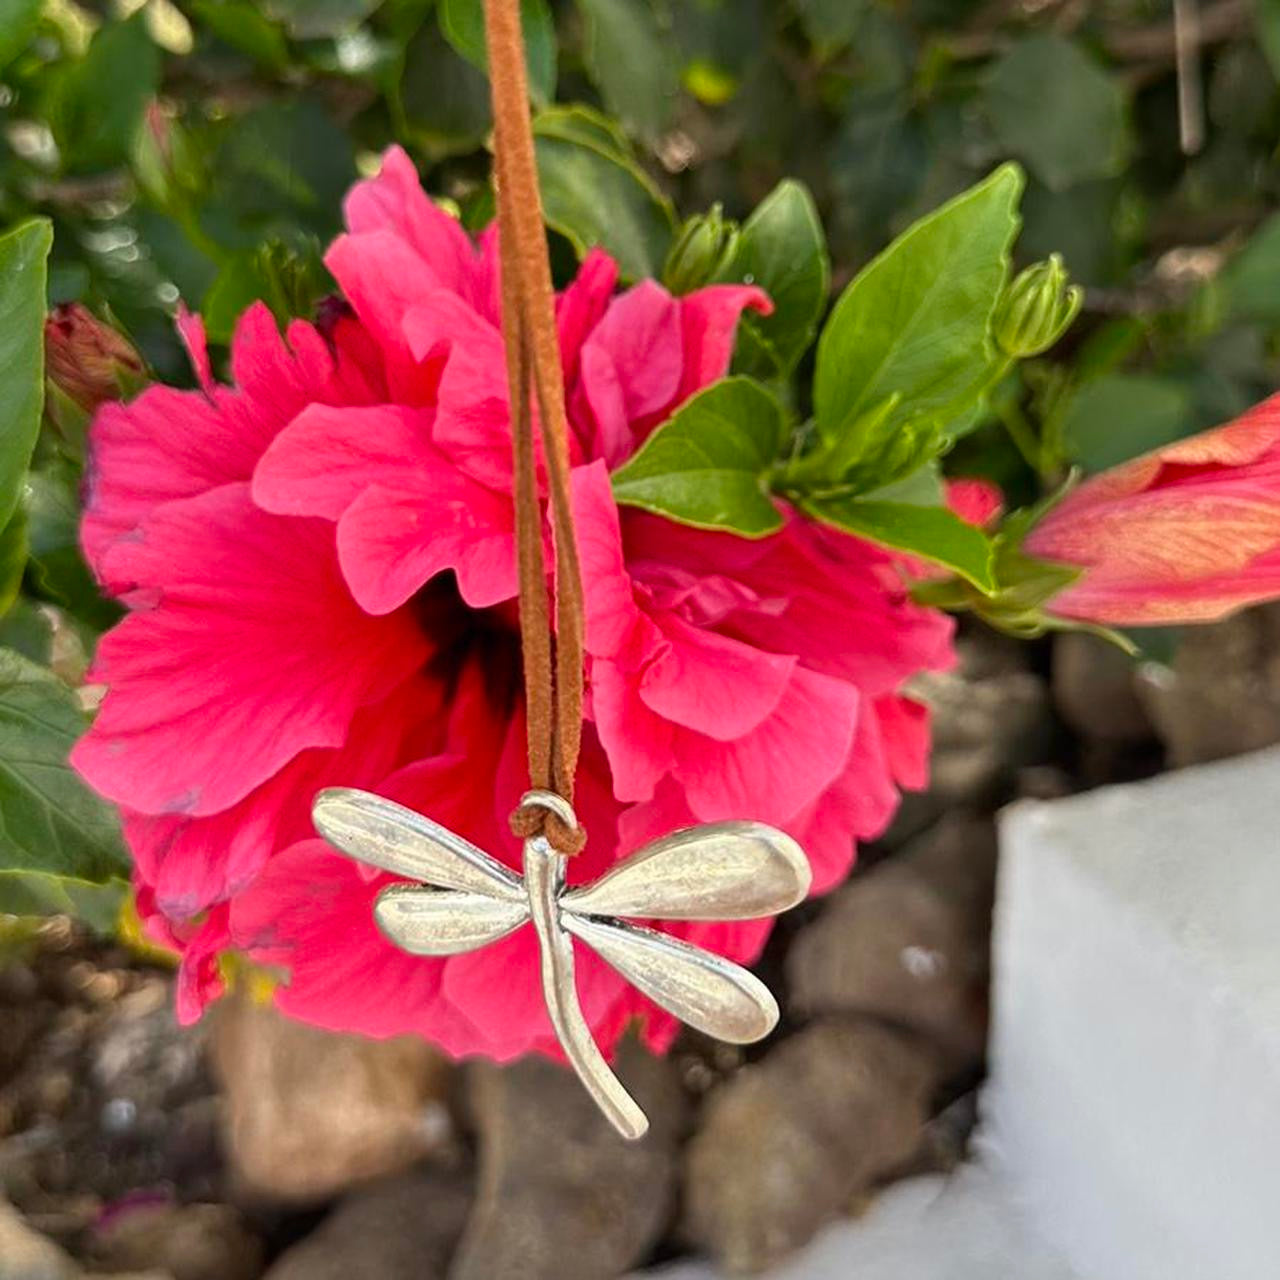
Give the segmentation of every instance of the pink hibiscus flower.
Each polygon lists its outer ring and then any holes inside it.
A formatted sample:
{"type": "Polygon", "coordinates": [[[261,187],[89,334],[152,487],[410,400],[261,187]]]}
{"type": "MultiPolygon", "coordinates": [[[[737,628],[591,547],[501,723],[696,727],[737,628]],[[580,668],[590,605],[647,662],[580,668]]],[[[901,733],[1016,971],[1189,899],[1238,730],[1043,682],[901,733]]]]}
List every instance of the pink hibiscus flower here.
{"type": "Polygon", "coordinates": [[[1066,618],[1115,625],[1149,625],[1213,621],[1248,605],[1276,598],[1280,585],[1280,394],[1255,405],[1231,423],[1171,444],[1094,476],[1055,505],[1027,536],[1024,547],[1034,556],[1082,569],[1081,578],[1052,600],[1047,611],[1066,618]]]}
{"type": "MultiPolygon", "coordinates": [[[[408,157],[391,149],[377,178],[357,185],[346,203],[348,229],[326,257],[349,305],[331,309],[324,330],[296,321],[283,340],[261,305],[243,316],[231,345],[232,388],[213,382],[198,320],[180,322],[203,390],[151,389],[130,404],[105,407],[93,427],[83,546],[98,578],[131,612],[101,644],[93,677],[109,686],[99,717],[72,757],[84,777],[123,808],[143,909],[156,932],[184,951],[179,1013],[190,1019],[218,992],[217,955],[233,948],[284,976],[276,998],[284,1011],[320,1025],[378,1035],[418,1032],[456,1055],[554,1051],[530,929],[474,954],[429,961],[398,952],[375,930],[370,903],[389,878],[354,864],[313,837],[308,816],[312,795],[325,785],[365,786],[423,811],[517,867],[520,853],[506,821],[525,785],[507,395],[498,314],[496,236],[473,241],[423,194],[408,157]]],[[[569,879],[592,879],[647,838],[698,819],[757,818],[785,827],[806,845],[820,890],[848,872],[856,839],[876,835],[892,816],[899,788],[923,785],[928,742],[924,711],[899,693],[911,674],[952,662],[949,620],[908,602],[895,561],[869,544],[795,520],[761,542],[694,530],[615,506],[607,477],[685,397],[726,373],[741,311],[770,308],[759,289],[722,284],[676,299],[651,280],[618,294],[615,263],[596,250],[557,302],[588,615],[588,702],[577,806],[590,838],[569,879]]],[[[676,1027],[592,954],[578,966],[583,1011],[606,1050],[637,1016],[654,1048],[668,1045],[676,1027]]],[[[667,926],[741,963],[757,958],[772,922],[667,926]]]]}

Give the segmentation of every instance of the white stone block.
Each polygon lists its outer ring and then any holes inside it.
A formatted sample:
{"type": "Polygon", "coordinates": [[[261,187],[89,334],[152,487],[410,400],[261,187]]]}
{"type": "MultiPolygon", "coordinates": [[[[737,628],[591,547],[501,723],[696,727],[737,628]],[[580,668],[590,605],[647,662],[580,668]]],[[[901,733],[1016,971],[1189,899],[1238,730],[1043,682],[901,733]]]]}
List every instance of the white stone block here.
{"type": "MultiPolygon", "coordinates": [[[[878,1197],[862,1217],[828,1227],[804,1252],[770,1273],[770,1280],[1079,1280],[1058,1254],[1029,1235],[1015,1208],[1007,1185],[981,1165],[967,1165],[949,1177],[931,1176],[895,1184],[878,1197]]],[[[720,1280],[720,1273],[703,1261],[677,1265],[633,1280],[720,1280]]]]}
{"type": "Polygon", "coordinates": [[[1004,814],[995,947],[995,1023],[984,1121],[1004,1173],[1029,1204],[1037,1227],[1091,1280],[1276,1280],[1280,1275],[1280,752],[1271,751],[1058,801],[1018,804],[1004,814]]]}

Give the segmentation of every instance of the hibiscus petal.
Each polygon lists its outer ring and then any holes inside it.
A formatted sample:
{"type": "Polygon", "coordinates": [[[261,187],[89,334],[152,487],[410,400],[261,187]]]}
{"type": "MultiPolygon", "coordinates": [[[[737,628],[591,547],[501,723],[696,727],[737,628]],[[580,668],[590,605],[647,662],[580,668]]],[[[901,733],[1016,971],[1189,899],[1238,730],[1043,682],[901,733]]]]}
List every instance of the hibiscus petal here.
{"type": "Polygon", "coordinates": [[[676,767],[675,742],[676,731],[672,723],[649,709],[640,698],[638,686],[633,676],[607,661],[597,660],[590,668],[591,709],[595,725],[608,757],[612,774],[614,795],[621,801],[648,800],[658,782],[676,767]]]}
{"type": "Polygon", "coordinates": [[[398,400],[413,404],[430,404],[438,382],[438,368],[421,366],[413,357],[401,326],[405,316],[427,294],[439,288],[438,277],[408,243],[388,230],[338,236],[326,253],[325,261],[362,323],[383,350],[389,388],[398,400]]]}
{"type": "Polygon", "coordinates": [[[588,337],[583,347],[584,379],[588,377],[585,364],[588,353],[600,353],[613,366],[622,387],[628,419],[635,420],[663,409],[670,401],[680,381],[682,366],[680,303],[654,280],[644,280],[616,298],[588,337]]]}
{"type": "Polygon", "coordinates": [[[669,643],[644,669],[638,691],[645,705],[668,720],[722,742],[736,740],[759,725],[776,708],[797,665],[796,657],[764,652],[743,643],[688,624],[673,614],[660,616],[656,626],[669,643]]]}
{"type": "Polygon", "coordinates": [[[380,171],[375,177],[355,184],[343,205],[347,227],[354,233],[385,231],[402,238],[413,248],[437,280],[438,285],[470,299],[480,260],[471,239],[456,219],[440,207],[423,191],[415,166],[402,148],[394,145],[383,153],[380,171]]]}
{"type": "Polygon", "coordinates": [[[362,494],[340,519],[336,536],[342,571],[359,605],[371,614],[384,615],[399,607],[435,575],[449,568],[455,571],[462,600],[474,608],[485,608],[515,597],[518,590],[512,501],[491,492],[451,468],[439,466],[418,476],[406,477],[398,488],[376,485],[362,494]]]}
{"type": "Polygon", "coordinates": [[[92,728],[73,753],[73,763],[97,790],[131,808],[149,813],[210,814],[240,801],[307,747],[335,747],[343,742],[357,708],[384,697],[426,661],[429,644],[408,612],[374,619],[356,607],[339,573],[331,527],[326,522],[272,516],[251,505],[247,485],[229,485],[193,499],[166,505],[141,529],[139,541],[117,544],[108,571],[159,591],[158,606],[132,615],[101,640],[94,677],[112,685],[92,728]]]}
{"type": "Polygon", "coordinates": [[[174,320],[174,324],[200,386],[207,393],[212,391],[214,384],[208,351],[205,326],[201,316],[188,310],[184,304],[179,302],[174,320]]]}
{"type": "Polygon", "coordinates": [[[435,291],[405,316],[404,330],[414,355],[418,360],[435,359],[444,361],[437,396],[437,415],[432,437],[438,448],[475,479],[499,492],[511,492],[512,448],[504,347],[500,333],[473,309],[449,293],[435,291]]]}
{"type": "Polygon", "coordinates": [[[318,790],[335,785],[363,788],[375,786],[395,767],[401,751],[423,721],[438,713],[440,690],[425,683],[399,687],[391,697],[356,713],[346,740],[338,749],[311,748],[299,754],[272,778],[229,809],[204,817],[144,814],[125,810],[124,828],[137,871],[153,892],[159,908],[174,919],[187,919],[244,888],[277,850],[313,834],[310,806],[318,790]]]}
{"type": "Polygon", "coordinates": [[[604,657],[618,657],[631,640],[640,622],[640,613],[624,558],[618,509],[613,498],[607,470],[603,461],[574,469],[571,475],[571,495],[585,606],[585,646],[589,653],[604,657]]]}
{"type": "Polygon", "coordinates": [[[232,346],[232,362],[238,388],[212,387],[212,396],[154,386],[131,402],[105,405],[91,426],[82,540],[89,563],[110,591],[118,584],[105,574],[104,559],[108,548],[164,502],[188,498],[223,484],[249,479],[258,460],[279,431],[308,403],[327,400],[332,392],[333,363],[322,340],[309,325],[296,324],[289,332],[298,349],[286,346],[267,307],[257,303],[240,318],[232,346]]]}
{"type": "Polygon", "coordinates": [[[439,457],[430,446],[431,410],[388,405],[354,408],[313,405],[304,410],[273,442],[259,462],[253,474],[253,500],[264,510],[286,515],[313,515],[335,520],[371,485],[388,483],[426,468],[439,457]]]}
{"type": "Polygon", "coordinates": [[[416,1031],[448,1049],[450,1032],[463,1044],[469,1041],[469,1028],[459,1028],[456,1015],[442,1016],[438,997],[445,961],[409,956],[384,939],[375,925],[373,900],[392,879],[384,876],[365,880],[354,862],[315,839],[293,845],[271,862],[250,888],[236,897],[230,907],[230,931],[233,944],[257,963],[289,971],[286,983],[276,991],[275,1002],[284,1013],[322,1027],[380,1037],[416,1031]],[[377,993],[395,993],[387,999],[377,993]]]}
{"type": "Polygon", "coordinates": [[[564,377],[568,386],[577,375],[582,347],[588,336],[605,314],[617,283],[618,269],[616,262],[599,247],[594,247],[584,258],[575,278],[557,298],[556,314],[564,377]]]}
{"type": "Polygon", "coordinates": [[[671,408],[727,373],[735,344],[737,328],[742,312],[749,309],[763,315],[773,312],[773,304],[765,292],[753,285],[710,285],[680,299],[680,327],[682,347],[682,374],[675,402],[671,408]]]}
{"type": "Polygon", "coordinates": [[[859,691],[850,683],[798,668],[774,712],[754,730],[733,742],[723,743],[688,730],[678,732],[675,739],[676,775],[684,787],[692,810],[701,821],[716,821],[749,815],[781,827],[812,802],[843,772],[853,740],[859,705],[859,691]]]}

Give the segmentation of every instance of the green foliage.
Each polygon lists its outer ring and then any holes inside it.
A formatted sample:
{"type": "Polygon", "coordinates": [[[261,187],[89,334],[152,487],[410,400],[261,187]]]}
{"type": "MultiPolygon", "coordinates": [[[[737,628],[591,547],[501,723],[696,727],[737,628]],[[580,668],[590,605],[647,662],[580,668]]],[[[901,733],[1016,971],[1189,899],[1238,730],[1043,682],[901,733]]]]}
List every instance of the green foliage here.
{"type": "Polygon", "coordinates": [[[612,478],[616,500],[703,528],[727,528],[748,537],[762,536],[781,528],[782,519],[768,492],[769,474],[785,439],[785,422],[781,406],[763,386],[742,376],[722,380],[687,401],[612,478]]]}
{"type": "MultiPolygon", "coordinates": [[[[530,92],[535,101],[545,104],[554,96],[556,77],[556,40],[554,23],[547,0],[521,0],[522,27],[525,41],[530,92]]],[[[438,9],[440,28],[449,44],[472,65],[483,71],[488,68],[484,39],[483,0],[439,0],[438,9]]]]}
{"type": "Polygon", "coordinates": [[[891,394],[899,397],[891,415],[876,424],[882,434],[920,417],[938,418],[943,426],[968,403],[967,393],[982,381],[993,356],[989,320],[1008,276],[1010,250],[1019,224],[1016,208],[1023,181],[1014,166],[1004,166],[980,184],[914,225],[872,263],[845,289],[819,340],[814,386],[814,406],[818,433],[829,442],[856,428],[870,410],[891,394]]]}
{"type": "Polygon", "coordinates": [[[942,506],[892,500],[892,495],[883,498],[872,493],[866,495],[814,496],[801,501],[802,509],[811,515],[842,530],[887,547],[920,556],[954,572],[984,591],[994,588],[991,545],[987,536],[942,506]]]}
{"type": "Polygon", "coordinates": [[[0,914],[19,916],[38,916],[52,914],[71,914],[101,934],[114,931],[128,893],[128,881],[118,877],[99,882],[54,874],[0,870],[0,914]]]}
{"type": "Polygon", "coordinates": [[[785,179],[761,202],[744,223],[733,254],[718,278],[756,284],[769,295],[774,311],[765,318],[750,312],[743,317],[736,366],[744,371],[765,378],[789,376],[809,346],[828,300],[830,266],[825,237],[813,198],[804,184],[785,179]]]}
{"type": "Polygon", "coordinates": [[[984,106],[1002,143],[1052,190],[1063,190],[1081,182],[1113,175],[1121,169],[1129,150],[1125,97],[1120,84],[1074,42],[1046,33],[1019,42],[994,66],[986,88],[984,106]]]}
{"type": "Polygon", "coordinates": [[[1175,441],[1187,433],[1191,416],[1191,399],[1188,389],[1173,379],[1149,375],[1114,373],[1083,383],[1063,408],[1061,430],[1065,456],[1089,472],[1098,472],[1138,454],[1175,441]]]}
{"type": "Polygon", "coordinates": [[[37,28],[43,0],[0,0],[0,72],[18,54],[24,49],[37,28]]]}
{"type": "Polygon", "coordinates": [[[42,220],[28,223],[0,238],[0,529],[8,523],[17,505],[25,471],[38,434],[43,398],[43,324],[45,305],[46,262],[52,239],[51,226],[42,220]]]}
{"type": "Polygon", "coordinates": [[[161,58],[145,26],[145,13],[139,12],[127,21],[108,23],[94,36],[84,59],[64,67],[51,83],[48,112],[53,134],[69,168],[78,171],[100,170],[123,162],[159,84],[161,58]]]}
{"type": "Polygon", "coordinates": [[[604,118],[582,107],[549,109],[535,118],[535,138],[545,217],[549,225],[569,239],[580,254],[600,244],[615,257],[624,276],[630,279],[659,274],[674,232],[674,219],[670,203],[638,164],[627,145],[604,118]]]}
{"type": "Polygon", "coordinates": [[[112,807],[88,790],[67,765],[67,754],[88,723],[71,692],[54,675],[12,651],[0,649],[0,739],[6,747],[0,758],[0,868],[99,882],[127,875],[127,864],[120,839],[118,819],[112,807]]]}
{"type": "Polygon", "coordinates": [[[664,41],[656,7],[643,0],[577,0],[585,23],[584,57],[593,79],[597,83],[606,106],[625,126],[647,141],[657,141],[672,120],[680,83],[677,65],[664,41]]]}

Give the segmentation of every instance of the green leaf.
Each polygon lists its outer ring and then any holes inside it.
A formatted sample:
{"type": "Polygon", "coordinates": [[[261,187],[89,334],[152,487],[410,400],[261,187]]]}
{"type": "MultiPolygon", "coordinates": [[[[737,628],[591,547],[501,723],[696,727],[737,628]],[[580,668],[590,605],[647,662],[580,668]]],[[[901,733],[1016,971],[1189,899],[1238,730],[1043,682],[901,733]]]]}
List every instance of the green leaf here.
{"type": "Polygon", "coordinates": [[[149,36],[145,12],[140,10],[126,21],[107,23],[95,35],[84,58],[69,65],[54,85],[49,111],[50,122],[64,158],[70,167],[80,170],[102,170],[124,162],[160,81],[161,53],[149,36]]]}
{"type": "Polygon", "coordinates": [[[1081,182],[1120,172],[1130,151],[1125,96],[1120,83],[1077,45],[1055,34],[1040,34],[1020,41],[994,66],[984,94],[985,110],[1003,144],[1049,187],[1059,191],[1081,182]]]}
{"type": "Polygon", "coordinates": [[[1152,375],[1119,373],[1102,375],[1082,385],[1065,408],[1061,429],[1063,445],[1068,457],[1092,474],[1184,437],[1193,429],[1191,397],[1186,387],[1171,379],[1152,375]]]}
{"type": "Polygon", "coordinates": [[[1258,40],[1276,78],[1280,80],[1280,0],[1255,0],[1254,9],[1258,40]]]}
{"type": "Polygon", "coordinates": [[[257,6],[244,0],[189,0],[191,10],[209,32],[230,46],[249,56],[270,71],[279,72],[287,67],[289,58],[286,40],[278,27],[265,17],[257,6]]]}
{"type": "Polygon", "coordinates": [[[336,291],[336,286],[323,263],[319,242],[313,238],[302,238],[292,245],[274,237],[252,252],[237,253],[227,258],[203,300],[201,310],[210,342],[225,344],[229,342],[238,318],[248,306],[259,299],[267,304],[282,330],[294,317],[310,318],[321,298],[336,291]]]}
{"type": "Polygon", "coordinates": [[[47,666],[52,658],[53,628],[49,616],[26,597],[20,596],[0,618],[0,649],[12,649],[38,665],[47,666]]]}
{"type": "Polygon", "coordinates": [[[818,346],[814,386],[815,417],[820,435],[834,441],[890,395],[900,397],[893,414],[883,425],[886,431],[910,419],[960,411],[965,394],[976,394],[994,355],[989,334],[991,316],[1009,273],[1009,252],[1019,226],[1017,204],[1023,181],[1016,166],[1004,165],[979,184],[913,225],[855,278],[842,295],[823,330],[818,346]]]}
{"type": "Polygon", "coordinates": [[[622,275],[631,280],[659,274],[674,230],[674,219],[670,204],[631,156],[600,140],[608,134],[608,125],[586,107],[553,108],[535,117],[534,128],[545,221],[567,238],[581,255],[600,244],[618,261],[622,275]]]}
{"type": "Polygon", "coordinates": [[[642,508],[697,527],[727,529],[749,537],[761,537],[782,527],[782,519],[768,492],[769,474],[784,441],[785,421],[780,404],[763,386],[745,377],[732,377],[714,384],[689,400],[653,433],[637,453],[612,476],[613,490],[618,503],[642,508]]]}
{"type": "Polygon", "coordinates": [[[45,314],[47,259],[52,241],[52,228],[46,220],[36,220],[24,224],[0,238],[0,527],[5,527],[17,506],[23,479],[39,430],[43,401],[44,367],[43,323],[45,314]]]}
{"type": "Polygon", "coordinates": [[[826,303],[830,280],[830,264],[820,218],[809,190],[796,180],[785,180],[760,204],[743,225],[736,252],[719,278],[757,284],[771,297],[775,310],[765,318],[748,311],[741,320],[736,366],[744,372],[767,378],[788,376],[810,344],[826,303]]]}
{"type": "Polygon", "coordinates": [[[24,504],[27,517],[33,583],[43,596],[62,606],[68,613],[98,633],[111,627],[121,616],[120,606],[102,596],[83,558],[79,543],[80,508],[77,498],[78,473],[66,463],[55,463],[30,472],[27,480],[24,504]]]}
{"type": "Polygon", "coordinates": [[[1280,214],[1275,214],[1264,222],[1230,261],[1219,277],[1218,286],[1223,290],[1228,310],[1233,316],[1270,325],[1280,324],[1280,214]]]}
{"type": "Polygon", "coordinates": [[[264,6],[269,16],[284,23],[292,36],[299,39],[315,39],[337,35],[356,26],[379,6],[382,0],[268,0],[264,6]]]}
{"type": "Polygon", "coordinates": [[[0,71],[14,58],[25,50],[37,27],[43,5],[43,0],[0,0],[0,71]]]}
{"type": "Polygon", "coordinates": [[[19,506],[11,516],[7,524],[0,529],[0,618],[4,617],[17,599],[28,557],[26,512],[19,506]]]}
{"type": "Polygon", "coordinates": [[[643,0],[577,0],[587,28],[584,53],[590,75],[599,89],[607,107],[631,130],[652,143],[668,128],[679,89],[677,54],[668,36],[662,30],[654,7],[643,0]]]}
{"type": "Polygon", "coordinates": [[[871,4],[871,0],[795,0],[795,5],[808,38],[822,58],[828,58],[850,44],[871,4]]]}
{"type": "MultiPolygon", "coordinates": [[[[554,98],[556,79],[556,37],[553,17],[547,0],[521,0],[522,29],[525,41],[530,93],[536,103],[548,103],[554,98]]],[[[487,71],[487,54],[482,0],[441,0],[437,11],[441,31],[453,49],[479,70],[487,71]]]]}
{"type": "Polygon", "coordinates": [[[305,96],[282,102],[270,102],[236,118],[222,140],[214,168],[221,182],[221,190],[242,225],[255,231],[250,244],[274,234],[296,234],[300,226],[325,239],[339,229],[341,202],[357,173],[351,136],[337,125],[320,98],[305,96]]]}
{"type": "Polygon", "coordinates": [[[406,47],[403,72],[392,93],[392,101],[402,118],[402,129],[427,150],[438,153],[467,151],[482,143],[491,126],[490,94],[486,77],[451,47],[435,22],[423,22],[406,47]]]}
{"type": "Polygon", "coordinates": [[[60,914],[73,916],[101,934],[113,934],[129,888],[127,881],[117,877],[100,884],[77,878],[34,872],[0,871],[0,914],[19,916],[37,916],[60,914]]]}
{"type": "Polygon", "coordinates": [[[87,724],[73,693],[51,673],[9,650],[0,650],[0,781],[0,869],[49,873],[100,882],[129,872],[115,811],[86,787],[67,765],[68,752],[87,724]]]}
{"type": "Polygon", "coordinates": [[[911,502],[877,500],[876,494],[863,497],[834,496],[805,498],[802,505],[807,513],[827,523],[886,547],[918,556],[940,565],[963,577],[985,593],[996,589],[992,566],[993,550],[991,541],[983,531],[968,524],[945,507],[921,505],[911,502]]]}

